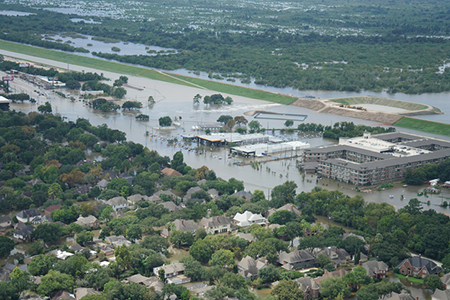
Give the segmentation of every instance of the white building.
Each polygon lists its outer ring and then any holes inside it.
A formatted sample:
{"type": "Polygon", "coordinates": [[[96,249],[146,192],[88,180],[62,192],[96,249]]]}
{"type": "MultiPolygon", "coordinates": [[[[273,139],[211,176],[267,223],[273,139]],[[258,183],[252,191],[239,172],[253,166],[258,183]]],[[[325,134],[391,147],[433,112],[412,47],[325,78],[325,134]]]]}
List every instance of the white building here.
{"type": "Polygon", "coordinates": [[[261,214],[253,214],[253,213],[249,211],[245,211],[243,214],[239,213],[237,213],[233,219],[235,221],[236,225],[242,227],[246,227],[250,226],[254,224],[265,225],[267,221],[261,214]]]}

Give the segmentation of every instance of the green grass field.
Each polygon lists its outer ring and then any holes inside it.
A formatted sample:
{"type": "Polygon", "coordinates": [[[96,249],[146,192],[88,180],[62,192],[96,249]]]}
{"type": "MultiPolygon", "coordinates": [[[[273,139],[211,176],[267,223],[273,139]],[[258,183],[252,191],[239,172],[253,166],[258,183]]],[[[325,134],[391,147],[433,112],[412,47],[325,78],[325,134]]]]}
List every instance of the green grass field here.
{"type": "Polygon", "coordinates": [[[393,107],[400,108],[413,111],[418,110],[423,110],[428,108],[428,106],[421,104],[404,101],[396,100],[385,98],[369,96],[361,96],[357,97],[351,97],[335,99],[329,99],[331,101],[348,105],[369,104],[373,104],[393,107]]]}
{"type": "MultiPolygon", "coordinates": [[[[423,279],[418,279],[411,276],[410,275],[407,279],[408,281],[416,283],[423,284],[423,279]]],[[[394,276],[401,279],[405,279],[406,277],[405,275],[399,274],[394,274],[394,276]]]]}
{"type": "Polygon", "coordinates": [[[57,51],[36,47],[0,40],[0,49],[52,60],[63,62],[69,62],[69,64],[97,69],[100,71],[107,71],[126,75],[139,76],[151,79],[163,81],[171,83],[203,88],[219,92],[261,100],[284,104],[290,104],[298,98],[243,87],[195,78],[180,75],[170,74],[165,75],[165,72],[158,72],[149,68],[145,68],[114,62],[97,59],[64,52],[57,51]]]}
{"type": "Polygon", "coordinates": [[[442,135],[446,136],[450,136],[450,124],[441,123],[432,121],[424,120],[408,117],[404,117],[399,120],[392,125],[396,126],[411,129],[424,132],[442,135]]]}

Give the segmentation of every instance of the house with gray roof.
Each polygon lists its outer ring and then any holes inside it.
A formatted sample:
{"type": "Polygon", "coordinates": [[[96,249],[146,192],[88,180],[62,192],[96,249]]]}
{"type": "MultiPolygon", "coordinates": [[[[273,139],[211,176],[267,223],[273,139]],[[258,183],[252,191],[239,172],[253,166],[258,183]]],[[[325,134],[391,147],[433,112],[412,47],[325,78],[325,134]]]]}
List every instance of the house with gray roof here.
{"type": "Polygon", "coordinates": [[[90,295],[100,295],[101,293],[97,291],[92,288],[90,288],[80,287],[82,288],[78,288],[74,289],[74,293],[76,298],[76,300],[80,300],[84,297],[90,295]]]}
{"type": "Polygon", "coordinates": [[[33,221],[33,219],[42,215],[35,209],[25,209],[27,210],[23,210],[16,215],[18,221],[24,223],[33,221]]]}
{"type": "Polygon", "coordinates": [[[38,225],[46,222],[49,223],[53,222],[53,221],[50,215],[44,215],[42,216],[38,216],[31,221],[32,224],[34,225],[38,225]]]}
{"type": "MultiPolygon", "coordinates": [[[[379,298],[379,300],[417,300],[412,295],[405,290],[402,290],[400,293],[392,292],[388,294],[384,295],[379,298]]],[[[444,299],[447,300],[448,298],[444,299]]],[[[443,298],[442,300],[444,300],[443,298]]]]}
{"type": "Polygon", "coordinates": [[[110,181],[105,180],[107,179],[103,179],[99,181],[99,182],[95,185],[101,189],[99,190],[103,190],[107,188],[106,187],[109,182],[110,181]]]}
{"type": "Polygon", "coordinates": [[[237,232],[235,236],[239,238],[245,239],[246,240],[250,243],[256,240],[256,238],[250,233],[237,232]]]}
{"type": "Polygon", "coordinates": [[[86,217],[84,217],[81,215],[80,215],[75,223],[83,227],[95,228],[99,227],[99,220],[94,216],[90,215],[86,217]]]}
{"type": "Polygon", "coordinates": [[[441,281],[444,285],[447,288],[445,289],[450,289],[450,273],[448,273],[446,274],[441,277],[441,281]]]}
{"type": "MultiPolygon", "coordinates": [[[[195,231],[201,227],[192,220],[189,220],[177,219],[173,222],[174,226],[174,230],[186,232],[190,232],[195,235],[195,231]]],[[[161,232],[161,236],[168,238],[171,234],[169,229],[168,228],[164,228],[161,232]]]]}
{"type": "Polygon", "coordinates": [[[190,199],[191,199],[191,195],[196,192],[204,190],[201,187],[197,186],[193,187],[191,187],[191,188],[187,190],[186,194],[183,198],[183,201],[186,202],[190,199]]]}
{"type": "Polygon", "coordinates": [[[256,259],[256,260],[251,257],[247,255],[246,257],[241,259],[237,266],[238,268],[238,274],[244,277],[244,278],[248,278],[251,280],[253,280],[257,278],[260,270],[268,266],[268,262],[260,258],[256,259]]]}
{"type": "Polygon", "coordinates": [[[172,197],[173,200],[175,200],[179,198],[179,197],[170,191],[166,190],[165,191],[161,190],[153,194],[153,195],[157,196],[161,198],[160,195],[162,194],[172,197]]]}
{"type": "Polygon", "coordinates": [[[39,178],[35,178],[30,180],[26,183],[28,186],[33,186],[37,184],[46,184],[39,178]]]}
{"type": "Polygon", "coordinates": [[[211,198],[213,200],[217,199],[219,196],[219,191],[213,188],[210,188],[212,189],[207,190],[207,192],[211,198]]]}
{"type": "Polygon", "coordinates": [[[419,276],[423,278],[429,275],[438,274],[441,272],[441,268],[433,261],[429,259],[421,257],[421,255],[404,259],[397,267],[400,273],[407,275],[419,276]]]}
{"type": "Polygon", "coordinates": [[[145,201],[149,198],[145,195],[137,194],[135,194],[128,197],[127,200],[130,205],[134,205],[138,202],[143,201],[145,201]]]}
{"type": "Polygon", "coordinates": [[[169,210],[169,212],[173,212],[176,211],[181,210],[181,208],[173,202],[171,201],[167,201],[169,202],[164,202],[159,204],[161,205],[165,208],[169,210]]]}
{"type": "Polygon", "coordinates": [[[368,261],[366,262],[361,264],[366,270],[368,276],[373,277],[371,278],[376,279],[385,278],[389,268],[388,265],[381,261],[368,261]]]}
{"type": "Polygon", "coordinates": [[[288,203],[281,207],[277,209],[269,209],[268,213],[269,212],[268,216],[270,216],[274,213],[279,211],[286,210],[295,213],[295,214],[298,218],[300,215],[300,211],[293,206],[293,205],[288,203]]]}
{"type": "Polygon", "coordinates": [[[450,290],[446,289],[447,290],[442,290],[436,289],[434,293],[431,297],[431,300],[450,300],[450,290]]]}
{"type": "Polygon", "coordinates": [[[107,201],[106,202],[105,204],[110,206],[112,207],[114,211],[125,208],[129,206],[129,204],[125,198],[120,196],[119,197],[115,197],[107,201]]]}
{"type": "Polygon", "coordinates": [[[123,236],[108,236],[110,237],[106,237],[105,240],[106,242],[114,246],[114,247],[123,246],[121,245],[126,245],[127,247],[131,245],[132,243],[123,236]]]}
{"type": "Polygon", "coordinates": [[[299,283],[299,287],[304,293],[305,294],[304,299],[306,300],[319,298],[320,294],[320,290],[321,288],[319,284],[312,278],[308,276],[304,277],[301,277],[294,280],[298,283],[299,283]]]}
{"type": "Polygon", "coordinates": [[[325,247],[320,251],[316,254],[316,257],[321,254],[323,254],[329,257],[336,268],[337,267],[345,264],[351,259],[351,255],[344,249],[335,247],[336,246],[333,246],[329,247],[325,247]]]}
{"type": "Polygon", "coordinates": [[[12,219],[9,216],[3,215],[1,216],[0,217],[0,231],[5,230],[3,229],[11,228],[13,224],[13,223],[12,219]]]}
{"type": "Polygon", "coordinates": [[[281,267],[287,270],[299,270],[303,269],[312,268],[318,266],[318,263],[316,259],[310,252],[303,250],[295,250],[292,252],[288,253],[284,251],[281,251],[276,261],[281,265],[281,267]]]}
{"type": "Polygon", "coordinates": [[[165,272],[165,279],[177,276],[183,274],[186,268],[183,263],[171,263],[171,264],[153,268],[153,272],[154,274],[158,274],[159,269],[163,269],[165,272]]]}
{"type": "Polygon", "coordinates": [[[232,194],[238,197],[242,198],[246,200],[249,199],[247,200],[251,200],[253,199],[253,195],[250,193],[246,191],[242,190],[243,191],[234,192],[236,193],[232,194]]]}
{"type": "Polygon", "coordinates": [[[143,285],[150,289],[152,286],[158,295],[162,295],[162,290],[164,286],[164,283],[160,281],[158,277],[152,276],[154,277],[147,277],[143,276],[140,274],[136,274],[123,279],[122,282],[129,283],[133,283],[143,285]]]}
{"type": "Polygon", "coordinates": [[[17,242],[27,242],[31,241],[31,234],[35,229],[36,228],[32,225],[27,225],[23,227],[23,228],[15,230],[13,233],[13,239],[17,242]]]}
{"type": "Polygon", "coordinates": [[[213,216],[215,217],[207,218],[202,218],[200,222],[199,223],[200,227],[204,228],[208,234],[212,234],[225,233],[230,232],[232,229],[232,223],[231,219],[226,217],[220,216],[213,216]]]}

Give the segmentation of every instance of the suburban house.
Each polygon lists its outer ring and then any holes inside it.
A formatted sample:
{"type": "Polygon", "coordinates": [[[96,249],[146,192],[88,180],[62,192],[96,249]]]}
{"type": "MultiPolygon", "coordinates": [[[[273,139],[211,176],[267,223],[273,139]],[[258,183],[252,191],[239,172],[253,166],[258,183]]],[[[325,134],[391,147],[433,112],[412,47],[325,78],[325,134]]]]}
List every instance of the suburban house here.
{"type": "Polygon", "coordinates": [[[160,190],[153,194],[155,196],[157,196],[161,198],[161,194],[162,194],[172,197],[172,198],[174,201],[179,198],[179,197],[170,191],[164,191],[160,190]]]}
{"type": "Polygon", "coordinates": [[[129,206],[129,204],[125,198],[120,196],[119,197],[115,197],[107,201],[106,200],[106,204],[112,207],[114,211],[125,208],[129,206]]]}
{"type": "Polygon", "coordinates": [[[106,242],[114,246],[115,247],[121,246],[125,244],[128,248],[132,243],[123,236],[108,236],[110,237],[106,237],[105,240],[106,242]]]}
{"type": "Polygon", "coordinates": [[[187,190],[186,194],[183,198],[183,201],[186,202],[192,198],[192,194],[193,194],[199,191],[203,191],[204,190],[200,187],[196,186],[197,187],[191,187],[191,188],[187,190]]]}
{"type": "Polygon", "coordinates": [[[101,189],[99,190],[104,190],[109,182],[105,179],[103,179],[99,181],[99,182],[95,185],[101,189]]]}
{"type": "Polygon", "coordinates": [[[167,168],[167,167],[161,170],[161,174],[167,176],[181,176],[183,175],[179,172],[171,168],[167,168]]]}
{"type": "Polygon", "coordinates": [[[33,186],[37,184],[45,184],[40,178],[37,178],[29,180],[26,184],[29,186],[33,186]]]}
{"type": "Polygon", "coordinates": [[[442,291],[443,290],[436,289],[434,293],[431,297],[431,300],[450,300],[450,290],[447,289],[442,291]]]}
{"type": "Polygon", "coordinates": [[[315,222],[311,224],[311,227],[305,228],[304,235],[308,236],[312,236],[320,234],[324,233],[322,232],[329,229],[329,225],[319,222],[315,222]]]}
{"type": "Polygon", "coordinates": [[[47,255],[51,255],[55,257],[60,260],[65,260],[70,257],[74,255],[73,253],[68,252],[61,249],[56,249],[47,253],[49,254],[47,255]]]}
{"type": "Polygon", "coordinates": [[[135,194],[128,197],[127,200],[130,205],[134,205],[138,202],[142,201],[146,201],[148,197],[145,195],[137,194],[135,194]]]}
{"type": "Polygon", "coordinates": [[[232,195],[234,195],[238,197],[243,198],[245,200],[250,200],[250,202],[253,198],[253,195],[250,193],[243,190],[241,191],[236,192],[232,195]]]}
{"type": "Polygon", "coordinates": [[[143,276],[141,274],[137,274],[126,278],[121,282],[129,283],[133,283],[143,285],[150,289],[152,286],[158,295],[162,295],[162,288],[164,287],[164,283],[160,281],[158,277],[152,276],[154,277],[147,277],[143,276]]]}
{"type": "Polygon", "coordinates": [[[405,290],[402,290],[399,294],[395,292],[392,292],[384,295],[379,298],[379,300],[417,300],[412,295],[405,290]]]}
{"type": "Polygon", "coordinates": [[[221,216],[214,216],[216,217],[206,218],[202,218],[202,219],[199,223],[200,227],[204,228],[208,234],[214,234],[230,232],[232,228],[231,229],[232,222],[229,218],[221,216]]]}
{"type": "Polygon", "coordinates": [[[278,211],[282,211],[285,210],[290,211],[295,213],[296,217],[299,217],[300,215],[300,211],[296,209],[293,205],[288,203],[281,207],[277,209],[269,209],[268,214],[268,216],[270,216],[274,213],[278,211]]]}
{"type": "Polygon", "coordinates": [[[310,268],[315,267],[318,265],[316,258],[309,252],[304,250],[295,250],[295,251],[288,253],[282,250],[279,255],[277,260],[281,267],[287,270],[298,270],[310,268]]]}
{"type": "Polygon", "coordinates": [[[173,202],[171,201],[167,201],[169,202],[164,202],[159,204],[161,205],[165,208],[169,210],[169,212],[173,212],[176,211],[181,210],[181,208],[173,202]]]}
{"type": "Polygon", "coordinates": [[[441,272],[441,269],[432,261],[426,258],[422,258],[421,255],[404,259],[397,267],[401,274],[419,276],[423,278],[429,275],[438,274],[441,272]]]}
{"type": "Polygon", "coordinates": [[[41,214],[35,209],[26,209],[28,210],[23,210],[16,215],[18,221],[24,223],[33,221],[33,219],[39,216],[40,218],[41,214]]]}
{"type": "Polygon", "coordinates": [[[450,289],[450,273],[449,273],[445,274],[445,275],[441,277],[441,280],[444,285],[447,288],[445,289],[450,289]]]}
{"type": "Polygon", "coordinates": [[[38,216],[31,221],[32,224],[34,225],[38,225],[43,223],[46,222],[50,223],[53,222],[53,221],[50,215],[45,215],[41,216],[38,216]]]}
{"type": "Polygon", "coordinates": [[[208,190],[207,191],[207,192],[211,198],[213,200],[217,199],[219,196],[219,191],[216,189],[212,188],[208,190]]]}
{"type": "Polygon", "coordinates": [[[19,229],[15,230],[13,233],[13,239],[17,242],[27,242],[31,241],[31,234],[35,229],[36,228],[32,225],[27,225],[19,229]]]}
{"type": "Polygon", "coordinates": [[[246,240],[250,243],[256,240],[256,238],[250,233],[236,232],[236,237],[241,238],[246,240]]]}
{"type": "Polygon", "coordinates": [[[366,262],[361,264],[366,270],[368,276],[373,277],[371,278],[376,279],[385,278],[389,268],[388,265],[381,261],[368,261],[366,262]]]}
{"type": "Polygon", "coordinates": [[[8,228],[12,227],[13,223],[11,218],[5,215],[1,215],[3,216],[0,216],[0,231],[1,231],[8,228]]]}
{"type": "Polygon", "coordinates": [[[241,260],[237,265],[238,269],[238,274],[242,276],[247,279],[253,280],[257,278],[260,270],[267,266],[268,262],[260,258],[256,259],[256,260],[249,256],[247,256],[241,260]]]}
{"type": "Polygon", "coordinates": [[[301,277],[294,280],[299,283],[299,287],[304,293],[305,294],[304,299],[306,300],[319,298],[320,292],[320,285],[312,278],[308,276],[304,277],[301,277]]]}
{"type": "Polygon", "coordinates": [[[105,256],[113,255],[115,251],[111,246],[103,244],[104,245],[100,245],[99,250],[101,253],[105,254],[105,256]]]}
{"type": "Polygon", "coordinates": [[[114,211],[116,212],[111,212],[111,216],[112,218],[125,217],[125,214],[121,211],[114,211]]]}
{"type": "Polygon", "coordinates": [[[171,264],[153,268],[153,272],[154,274],[158,274],[159,269],[163,269],[165,273],[165,279],[177,276],[183,274],[186,268],[183,263],[173,263],[171,264]]]}
{"type": "Polygon", "coordinates": [[[75,223],[83,227],[86,227],[95,228],[99,227],[99,220],[94,216],[90,215],[86,217],[84,217],[81,215],[80,215],[75,223]]]}
{"type": "Polygon", "coordinates": [[[51,215],[52,212],[56,210],[61,208],[61,204],[56,204],[58,205],[54,205],[47,207],[44,211],[44,215],[51,215]]]}
{"type": "Polygon", "coordinates": [[[74,293],[77,300],[81,300],[84,297],[90,295],[100,295],[101,293],[97,291],[92,288],[88,288],[80,287],[82,288],[78,288],[74,289],[74,293]]]}
{"type": "Polygon", "coordinates": [[[343,268],[342,268],[331,272],[324,270],[324,274],[322,276],[314,278],[314,279],[320,286],[321,281],[322,281],[327,278],[332,277],[337,277],[341,278],[348,273],[350,272],[348,271],[343,268]]]}
{"type": "Polygon", "coordinates": [[[52,293],[52,295],[51,300],[76,300],[75,295],[68,292],[69,291],[64,290],[60,290],[52,293]]]}
{"type": "MultiPolygon", "coordinates": [[[[200,228],[193,220],[189,220],[177,219],[173,222],[174,226],[173,230],[176,230],[186,232],[190,232],[195,235],[195,231],[200,228]]],[[[161,236],[168,238],[170,235],[170,231],[168,228],[164,228],[161,232],[161,236]]]]}
{"type": "Polygon", "coordinates": [[[253,213],[249,211],[245,211],[244,213],[238,213],[234,216],[233,220],[235,221],[236,225],[242,227],[246,227],[250,226],[254,224],[263,225],[265,225],[267,221],[261,214],[253,214],[253,213]]]}
{"type": "Polygon", "coordinates": [[[153,195],[149,197],[148,196],[146,200],[151,203],[156,204],[163,202],[161,198],[159,196],[153,195]]]}
{"type": "Polygon", "coordinates": [[[75,254],[80,253],[81,253],[84,248],[77,243],[74,244],[70,246],[67,247],[72,250],[73,250],[75,254]]]}
{"type": "Polygon", "coordinates": [[[329,257],[335,266],[336,267],[343,265],[347,263],[347,261],[351,259],[351,255],[344,249],[338,248],[334,246],[330,247],[325,247],[320,251],[316,254],[316,258],[319,254],[323,254],[329,257]]]}

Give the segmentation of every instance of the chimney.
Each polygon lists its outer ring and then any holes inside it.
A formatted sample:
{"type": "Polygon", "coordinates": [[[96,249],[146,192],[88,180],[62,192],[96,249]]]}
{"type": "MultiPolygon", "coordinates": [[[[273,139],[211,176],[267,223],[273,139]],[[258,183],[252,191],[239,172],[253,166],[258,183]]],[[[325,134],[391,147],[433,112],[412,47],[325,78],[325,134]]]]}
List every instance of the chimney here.
{"type": "Polygon", "coordinates": [[[360,259],[359,264],[360,267],[362,264],[360,259]]]}
{"type": "Polygon", "coordinates": [[[421,258],[421,254],[419,254],[418,257],[421,258]]]}
{"type": "Polygon", "coordinates": [[[301,256],[301,250],[298,250],[298,255],[301,256]]]}
{"type": "Polygon", "coordinates": [[[338,253],[338,249],[339,248],[335,247],[335,253],[338,253]]]}
{"type": "Polygon", "coordinates": [[[181,220],[181,225],[184,225],[184,220],[181,220]]]}
{"type": "Polygon", "coordinates": [[[219,221],[219,216],[217,216],[216,219],[216,221],[219,221]]]}
{"type": "Polygon", "coordinates": [[[293,211],[293,207],[294,206],[290,205],[290,210],[293,211]]]}
{"type": "Polygon", "coordinates": [[[268,260],[265,260],[265,265],[269,265],[268,260]]]}

